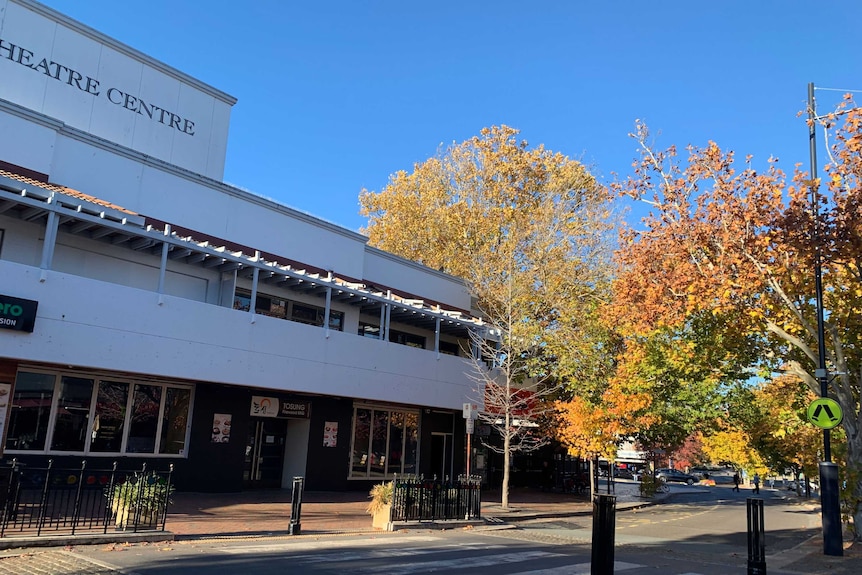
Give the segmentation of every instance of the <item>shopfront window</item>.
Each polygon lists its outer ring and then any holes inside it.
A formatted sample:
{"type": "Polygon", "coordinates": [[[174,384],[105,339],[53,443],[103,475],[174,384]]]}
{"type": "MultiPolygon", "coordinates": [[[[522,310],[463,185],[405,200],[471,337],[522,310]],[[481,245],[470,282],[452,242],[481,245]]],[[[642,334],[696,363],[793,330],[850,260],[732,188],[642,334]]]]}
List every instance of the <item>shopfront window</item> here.
{"type": "Polygon", "coordinates": [[[166,391],[165,405],[162,422],[161,435],[159,453],[168,454],[184,454],[186,431],[188,420],[188,414],[190,405],[191,393],[189,389],[168,387],[166,391]]]}
{"type": "Polygon", "coordinates": [[[103,381],[99,383],[90,451],[99,452],[115,453],[121,451],[129,396],[129,384],[124,382],[103,381]]]}
{"type": "Polygon", "coordinates": [[[83,452],[86,444],[89,422],[90,408],[92,400],[94,380],[90,379],[67,376],[62,376],[61,380],[51,445],[51,450],[64,451],[83,452]]]}
{"type": "Polygon", "coordinates": [[[352,441],[352,457],[351,478],[373,478],[390,477],[395,474],[415,474],[419,433],[418,426],[419,417],[417,412],[361,407],[356,407],[354,413],[354,431],[352,441]]]}
{"type": "Polygon", "coordinates": [[[11,410],[6,447],[11,450],[44,450],[52,404],[56,375],[49,374],[21,372],[17,375],[11,410]]]}
{"type": "Polygon", "coordinates": [[[127,446],[127,452],[136,453],[154,453],[158,426],[162,391],[162,386],[136,384],[134,388],[134,397],[129,429],[129,436],[127,446]]]}
{"type": "Polygon", "coordinates": [[[125,453],[184,456],[187,451],[187,439],[193,391],[191,386],[146,382],[120,381],[60,372],[21,372],[17,375],[9,422],[6,446],[7,451],[35,452],[120,454],[125,453]]]}

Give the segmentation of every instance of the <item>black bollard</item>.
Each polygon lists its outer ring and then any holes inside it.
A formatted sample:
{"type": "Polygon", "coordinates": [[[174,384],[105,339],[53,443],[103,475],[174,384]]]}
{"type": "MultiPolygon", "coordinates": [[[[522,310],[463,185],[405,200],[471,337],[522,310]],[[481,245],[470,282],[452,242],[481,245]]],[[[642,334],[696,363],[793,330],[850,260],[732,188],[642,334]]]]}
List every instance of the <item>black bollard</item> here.
{"type": "Polygon", "coordinates": [[[837,465],[832,462],[820,462],[821,509],[823,530],[824,554],[832,556],[843,556],[843,549],[842,526],[840,512],[840,497],[837,465]]]}
{"type": "Polygon", "coordinates": [[[748,575],[766,575],[765,544],[764,511],[764,500],[759,498],[747,498],[748,551],[748,575]]]}
{"type": "Polygon", "coordinates": [[[294,477],[293,482],[291,502],[291,516],[288,533],[291,535],[300,535],[301,531],[301,511],[302,495],[304,480],[300,475],[299,477],[294,477]]]}
{"type": "Polygon", "coordinates": [[[616,497],[611,495],[597,494],[594,499],[591,565],[591,575],[613,575],[614,569],[615,521],[615,501],[616,497]]]}

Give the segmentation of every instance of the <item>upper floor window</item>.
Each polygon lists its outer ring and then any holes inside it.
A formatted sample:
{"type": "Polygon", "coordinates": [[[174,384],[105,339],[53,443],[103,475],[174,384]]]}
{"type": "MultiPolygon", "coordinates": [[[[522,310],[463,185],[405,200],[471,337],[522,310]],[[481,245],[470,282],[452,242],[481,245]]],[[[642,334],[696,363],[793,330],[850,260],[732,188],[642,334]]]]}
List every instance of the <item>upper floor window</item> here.
{"type": "Polygon", "coordinates": [[[405,345],[422,349],[426,349],[426,338],[415,334],[393,330],[389,330],[389,341],[405,345]]]}
{"type": "MultiPolygon", "coordinates": [[[[255,303],[255,313],[322,327],[324,324],[325,308],[308,304],[282,299],[266,294],[258,294],[255,303]]],[[[250,311],[251,292],[237,289],[234,298],[234,309],[250,311]]],[[[344,313],[340,311],[330,310],[329,328],[338,331],[343,331],[344,313]]]]}
{"type": "Polygon", "coordinates": [[[456,356],[460,355],[459,351],[460,347],[458,343],[454,343],[448,342],[441,340],[439,343],[439,352],[443,354],[451,355],[456,356]]]}
{"type": "MultiPolygon", "coordinates": [[[[426,349],[426,337],[410,333],[389,329],[388,340],[391,342],[418,348],[422,349],[426,349]]],[[[360,321],[358,331],[358,335],[376,339],[380,339],[380,330],[379,325],[360,321]]],[[[443,342],[441,342],[441,350],[442,352],[443,342]]]]}

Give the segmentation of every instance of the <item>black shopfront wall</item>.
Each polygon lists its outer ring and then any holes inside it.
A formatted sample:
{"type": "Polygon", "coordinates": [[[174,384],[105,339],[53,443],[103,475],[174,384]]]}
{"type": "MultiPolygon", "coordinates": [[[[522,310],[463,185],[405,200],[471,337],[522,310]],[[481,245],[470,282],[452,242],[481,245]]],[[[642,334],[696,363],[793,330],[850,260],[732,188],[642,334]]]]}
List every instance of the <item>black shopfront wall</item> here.
{"type": "Polygon", "coordinates": [[[245,387],[211,384],[198,384],[196,388],[188,458],[176,461],[175,469],[177,490],[199,492],[237,492],[243,490],[243,469],[245,458],[246,434],[249,425],[252,390],[245,387]],[[232,418],[231,425],[232,431],[228,442],[212,442],[214,414],[226,414],[232,418]]]}
{"type": "Polygon", "coordinates": [[[314,397],[312,401],[311,417],[305,479],[305,489],[316,491],[366,491],[370,488],[368,483],[363,481],[348,481],[351,443],[353,408],[353,400],[325,397],[314,397]],[[337,437],[335,446],[330,447],[324,446],[325,429],[327,422],[337,423],[337,437]]]}

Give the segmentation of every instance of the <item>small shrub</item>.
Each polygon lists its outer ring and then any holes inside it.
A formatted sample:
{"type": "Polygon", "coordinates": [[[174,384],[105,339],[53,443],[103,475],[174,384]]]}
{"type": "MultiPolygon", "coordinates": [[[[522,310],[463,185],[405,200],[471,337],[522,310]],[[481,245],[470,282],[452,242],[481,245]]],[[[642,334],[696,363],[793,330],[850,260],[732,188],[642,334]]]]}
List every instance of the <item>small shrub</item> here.
{"type": "Polygon", "coordinates": [[[136,472],[123,482],[113,486],[113,491],[107,494],[112,502],[115,512],[120,506],[132,507],[142,511],[163,511],[165,505],[171,503],[171,497],[175,489],[173,485],[168,484],[165,478],[154,472],[136,472]]]}
{"type": "Polygon", "coordinates": [[[654,496],[661,482],[661,480],[650,474],[645,473],[641,475],[639,483],[640,496],[643,497],[650,498],[654,496]]]}
{"type": "Polygon", "coordinates": [[[394,482],[390,481],[385,483],[377,484],[373,486],[369,493],[370,501],[366,509],[367,513],[373,515],[382,510],[387,505],[391,504],[394,491],[394,482]]]}

